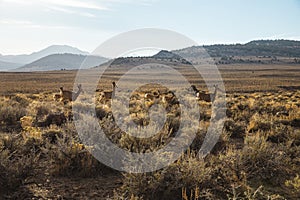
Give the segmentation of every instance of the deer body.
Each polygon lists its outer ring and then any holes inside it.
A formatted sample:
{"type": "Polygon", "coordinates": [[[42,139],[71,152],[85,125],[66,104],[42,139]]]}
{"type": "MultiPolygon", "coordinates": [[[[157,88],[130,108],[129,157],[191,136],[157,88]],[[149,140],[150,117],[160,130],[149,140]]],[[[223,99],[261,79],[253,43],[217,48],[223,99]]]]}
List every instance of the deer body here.
{"type": "Polygon", "coordinates": [[[215,90],[213,94],[207,93],[203,91],[199,91],[193,84],[191,87],[193,89],[198,100],[202,100],[208,102],[214,102],[215,98],[217,94],[218,87],[219,86],[215,85],[214,84],[215,90]]]}
{"type": "Polygon", "coordinates": [[[78,90],[77,92],[67,91],[69,90],[64,90],[62,86],[60,89],[60,94],[59,92],[60,97],[60,101],[62,102],[69,101],[75,101],[77,99],[81,92],[83,92],[81,85],[78,85],[78,90]]]}
{"type": "Polygon", "coordinates": [[[103,99],[105,100],[109,100],[113,98],[114,98],[115,94],[115,89],[117,86],[115,82],[112,82],[112,91],[102,91],[100,94],[100,99],[103,100],[103,99]]]}
{"type": "Polygon", "coordinates": [[[207,102],[211,102],[211,95],[208,93],[202,92],[198,92],[196,95],[196,96],[198,100],[202,100],[207,102]]]}

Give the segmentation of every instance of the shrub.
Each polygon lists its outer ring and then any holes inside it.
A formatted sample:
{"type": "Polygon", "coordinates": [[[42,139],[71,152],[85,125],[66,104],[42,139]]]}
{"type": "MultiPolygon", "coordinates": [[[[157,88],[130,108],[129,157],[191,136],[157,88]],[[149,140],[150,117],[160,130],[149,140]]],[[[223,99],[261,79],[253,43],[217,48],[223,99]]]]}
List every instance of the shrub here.
{"type": "Polygon", "coordinates": [[[298,193],[296,194],[300,195],[300,178],[298,174],[297,173],[296,177],[292,178],[294,179],[288,180],[285,182],[285,185],[293,190],[293,192],[298,193]]]}
{"type": "MultiPolygon", "coordinates": [[[[33,176],[36,166],[33,164],[37,162],[38,155],[32,152],[33,149],[27,146],[26,142],[22,140],[22,138],[15,135],[8,134],[10,135],[1,134],[0,137],[0,199],[4,194],[4,196],[9,194],[11,197],[17,191],[19,187],[23,185],[26,179],[33,176]]],[[[36,146],[40,146],[38,143],[36,146]]]]}
{"type": "Polygon", "coordinates": [[[0,126],[2,130],[9,132],[12,130],[17,128],[20,129],[20,118],[24,116],[25,116],[26,112],[25,108],[23,107],[17,102],[9,100],[10,101],[4,101],[0,103],[0,126]]]}
{"type": "Polygon", "coordinates": [[[241,153],[240,160],[241,164],[243,168],[247,174],[248,179],[252,182],[258,184],[264,184],[271,185],[275,186],[284,182],[283,178],[284,179],[288,177],[290,173],[291,159],[287,156],[285,152],[287,147],[274,144],[267,142],[267,137],[261,134],[258,134],[254,136],[249,136],[245,138],[245,146],[241,153]]]}
{"type": "Polygon", "coordinates": [[[65,176],[74,176],[74,175],[82,177],[94,177],[104,173],[110,171],[110,169],[98,161],[92,156],[88,150],[89,147],[84,146],[79,140],[78,136],[73,133],[74,126],[69,125],[61,129],[56,129],[51,128],[43,133],[43,137],[47,139],[47,143],[45,148],[43,148],[43,154],[46,155],[49,163],[49,167],[50,173],[54,175],[65,176]]]}

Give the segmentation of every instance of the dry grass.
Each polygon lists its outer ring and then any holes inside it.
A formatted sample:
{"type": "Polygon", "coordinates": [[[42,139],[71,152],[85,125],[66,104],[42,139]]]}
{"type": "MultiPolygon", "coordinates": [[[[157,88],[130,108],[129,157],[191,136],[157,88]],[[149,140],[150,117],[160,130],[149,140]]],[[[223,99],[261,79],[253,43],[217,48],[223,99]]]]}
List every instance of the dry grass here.
{"type": "MultiPolygon", "coordinates": [[[[300,72],[299,65],[252,65],[222,65],[218,66],[226,87],[226,92],[232,93],[233,92],[238,92],[242,93],[246,92],[263,91],[278,91],[283,89],[292,90],[299,90],[299,86],[300,72]]],[[[47,94],[55,92],[59,92],[59,87],[63,86],[67,89],[72,89],[75,76],[76,76],[77,71],[55,71],[53,72],[16,73],[4,72],[0,72],[0,94],[4,95],[8,95],[16,93],[23,93],[38,94],[43,93],[47,94]],[[22,90],[20,87],[22,84],[22,90]]],[[[129,67],[118,66],[108,70],[99,84],[99,88],[103,89],[111,89],[111,81],[119,79],[129,67]]],[[[191,83],[196,85],[198,89],[206,90],[206,85],[199,75],[188,67],[184,66],[185,67],[176,67],[191,83]]],[[[94,77],[93,72],[89,76],[94,77]]],[[[208,69],[207,73],[210,73],[208,69]]]]}
{"type": "MultiPolygon", "coordinates": [[[[72,119],[72,105],[84,109],[89,108],[89,104],[72,102],[65,104],[53,101],[52,95],[61,86],[71,89],[75,72],[29,73],[22,74],[14,73],[1,73],[0,106],[0,198],[45,198],[55,199],[67,197],[75,199],[91,197],[117,199],[290,199],[298,199],[300,195],[299,187],[300,155],[300,104],[299,75],[298,66],[266,66],[253,66],[250,71],[248,66],[221,66],[220,69],[224,78],[227,91],[227,117],[221,138],[210,154],[203,159],[199,159],[196,155],[202,143],[211,119],[211,103],[198,101],[200,109],[193,112],[200,112],[199,129],[193,143],[180,159],[168,167],[151,173],[140,174],[118,173],[98,162],[88,151],[93,147],[83,145],[78,137],[72,119]],[[102,180],[94,189],[83,181],[102,180]],[[17,85],[25,85],[22,92],[17,85]],[[73,178],[78,178],[79,184],[73,178]],[[68,182],[73,186],[67,187],[68,182]],[[64,191],[61,187],[69,188],[64,191]],[[122,178],[122,185],[118,180],[122,178]],[[51,183],[55,180],[59,184],[51,183]],[[78,194],[79,189],[82,193],[78,194]]],[[[156,102],[166,110],[166,122],[156,135],[147,139],[140,139],[128,135],[117,126],[114,118],[124,111],[120,110],[112,116],[110,103],[105,104],[96,98],[96,117],[108,138],[120,147],[133,152],[144,152],[155,151],[165,145],[174,137],[180,120],[180,108],[176,99],[166,89],[155,86],[154,88],[145,87],[133,93],[130,102],[130,115],[127,120],[132,119],[139,127],[150,124],[149,110],[156,102]],[[145,97],[146,93],[156,94],[158,90],[165,92],[158,97],[145,97]]],[[[203,82],[187,72],[190,82],[205,90],[203,82]]],[[[115,80],[121,72],[116,73],[108,73],[104,80],[115,80]]],[[[98,85],[104,89],[111,88],[108,81],[106,85],[98,85]]],[[[154,126],[149,132],[157,131],[154,126]]],[[[79,98],[87,98],[83,93],[79,98]]],[[[191,131],[187,128],[184,132],[191,131]]]]}

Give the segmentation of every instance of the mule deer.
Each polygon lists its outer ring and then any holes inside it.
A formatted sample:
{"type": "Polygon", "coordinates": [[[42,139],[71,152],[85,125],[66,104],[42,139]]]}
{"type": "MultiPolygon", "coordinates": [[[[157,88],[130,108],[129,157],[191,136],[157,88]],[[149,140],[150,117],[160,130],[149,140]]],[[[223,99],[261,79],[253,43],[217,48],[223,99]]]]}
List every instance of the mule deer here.
{"type": "Polygon", "coordinates": [[[70,101],[75,101],[77,99],[81,92],[83,92],[81,84],[78,85],[78,90],[77,92],[67,91],[69,90],[64,90],[63,87],[60,87],[60,100],[61,102],[70,101]]]}
{"type": "Polygon", "coordinates": [[[100,94],[100,98],[101,100],[106,99],[104,100],[109,100],[113,98],[114,98],[115,94],[115,89],[118,88],[115,82],[112,82],[112,91],[102,91],[100,94]]]}
{"type": "Polygon", "coordinates": [[[215,90],[213,94],[204,92],[205,91],[200,91],[193,85],[190,87],[193,89],[198,100],[202,100],[208,102],[214,102],[215,98],[217,94],[218,86],[216,85],[214,85],[215,90]]]}

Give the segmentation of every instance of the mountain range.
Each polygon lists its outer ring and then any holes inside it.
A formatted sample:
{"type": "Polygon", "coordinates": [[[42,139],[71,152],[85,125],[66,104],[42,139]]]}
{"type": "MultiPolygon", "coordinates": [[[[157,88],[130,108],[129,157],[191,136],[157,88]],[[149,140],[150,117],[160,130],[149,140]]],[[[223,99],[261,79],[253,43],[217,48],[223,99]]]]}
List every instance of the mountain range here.
{"type": "Polygon", "coordinates": [[[15,55],[0,55],[0,60],[6,62],[19,64],[24,65],[35,61],[43,57],[54,54],[63,54],[65,53],[83,55],[88,55],[89,53],[70,46],[64,45],[52,45],[40,51],[29,54],[15,55]]]}
{"type": "Polygon", "coordinates": [[[65,53],[63,54],[52,54],[25,65],[13,70],[16,71],[28,72],[31,71],[41,71],[62,70],[66,70],[81,69],[85,69],[97,66],[109,60],[105,58],[100,56],[79,55],[73,54],[65,53]]]}
{"type": "Polygon", "coordinates": [[[0,59],[0,71],[6,71],[15,69],[22,66],[22,64],[13,63],[2,61],[0,59]]]}
{"type": "Polygon", "coordinates": [[[217,64],[249,63],[263,63],[268,64],[281,61],[283,62],[298,63],[300,56],[300,41],[286,40],[257,40],[244,44],[230,44],[226,45],[222,44],[217,45],[195,46],[173,51],[172,52],[197,64],[200,54],[202,58],[208,56],[213,58],[217,64]]]}
{"type": "Polygon", "coordinates": [[[99,56],[89,56],[88,52],[77,49],[77,48],[65,45],[52,45],[40,51],[31,54],[15,55],[0,55],[0,71],[11,71],[9,70],[18,71],[43,71],[67,69],[77,69],[81,67],[81,64],[86,58],[88,55],[89,57],[88,61],[83,68],[87,68],[95,66],[107,61],[109,59],[99,56]]]}
{"type": "MultiPolygon", "coordinates": [[[[163,50],[150,58],[153,60],[176,61],[178,64],[178,61],[186,64],[188,60],[193,63],[197,63],[201,59],[208,57],[212,57],[217,64],[248,63],[273,63],[277,62],[300,63],[300,41],[284,40],[257,40],[244,44],[235,44],[225,45],[221,44],[217,45],[195,46],[177,50],[171,52],[163,50]],[[199,59],[199,53],[203,56],[199,59]]],[[[54,45],[28,55],[0,55],[0,71],[43,71],[67,69],[90,68],[96,66],[98,66],[108,61],[109,59],[99,56],[90,56],[89,53],[67,45],[54,45]],[[80,65],[87,57],[89,55],[88,63],[83,66],[80,65]]],[[[115,61],[115,62],[120,64],[124,63],[129,64],[133,61],[136,62],[133,58],[123,58],[115,61]]]]}
{"type": "Polygon", "coordinates": [[[113,65],[134,66],[142,65],[144,63],[160,63],[176,65],[197,64],[205,61],[214,63],[218,65],[231,64],[300,64],[300,41],[282,40],[257,40],[244,44],[213,45],[199,46],[194,46],[182,49],[170,51],[163,50],[150,57],[129,57],[115,59],[112,63],[113,65]]]}

